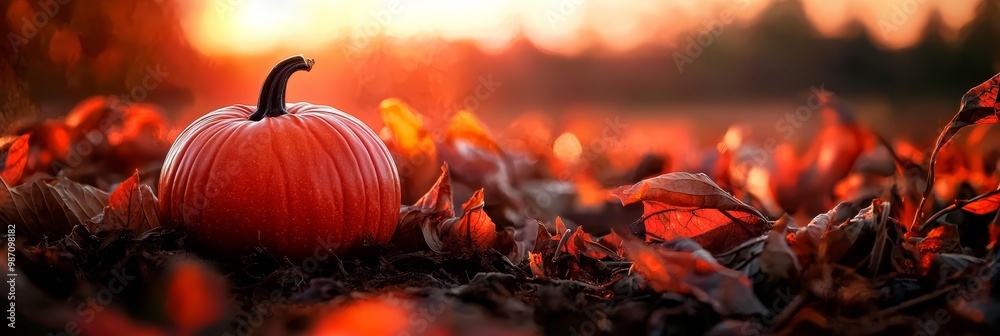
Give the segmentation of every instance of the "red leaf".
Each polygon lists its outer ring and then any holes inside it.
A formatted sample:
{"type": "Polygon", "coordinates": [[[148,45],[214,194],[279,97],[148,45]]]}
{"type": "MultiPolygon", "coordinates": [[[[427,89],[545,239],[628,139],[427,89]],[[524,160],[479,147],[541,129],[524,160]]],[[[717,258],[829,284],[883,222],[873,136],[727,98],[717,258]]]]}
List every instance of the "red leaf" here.
{"type": "Polygon", "coordinates": [[[414,206],[422,209],[445,217],[452,217],[455,215],[452,202],[452,194],[450,180],[450,175],[447,163],[441,167],[442,173],[436,182],[427,193],[422,196],[414,205],[414,206]]]}
{"type": "Polygon", "coordinates": [[[442,251],[449,252],[483,251],[496,246],[498,236],[496,230],[496,226],[483,209],[484,203],[483,189],[478,189],[473,195],[463,206],[463,215],[459,218],[453,218],[442,223],[438,230],[442,243],[442,251]]]}
{"type": "Polygon", "coordinates": [[[690,253],[672,251],[662,248],[650,247],[637,242],[627,242],[628,257],[634,262],[634,267],[643,277],[650,288],[660,292],[668,292],[691,295],[698,300],[710,304],[720,315],[749,315],[766,313],[766,309],[753,293],[751,281],[742,273],[696,257],[690,253]]]}
{"type": "Polygon", "coordinates": [[[582,255],[596,259],[602,259],[608,255],[606,248],[602,249],[599,244],[595,243],[591,235],[583,231],[581,227],[577,226],[576,230],[571,230],[567,228],[562,218],[557,216],[555,221],[556,231],[556,235],[552,237],[552,240],[559,241],[566,239],[561,248],[560,252],[572,255],[578,258],[582,255]],[[564,238],[567,233],[569,236],[564,238]]]}
{"type": "Polygon", "coordinates": [[[983,215],[997,211],[1000,206],[1000,190],[995,190],[981,196],[968,201],[965,205],[960,207],[962,210],[979,215],[983,215]]]}
{"type": "Polygon", "coordinates": [[[159,226],[157,215],[157,199],[148,185],[139,185],[139,177],[137,171],[132,176],[124,181],[110,194],[108,206],[104,210],[104,217],[97,229],[126,228],[135,233],[140,233],[159,226]]]}
{"type": "Polygon", "coordinates": [[[223,278],[202,263],[190,260],[179,261],[174,267],[170,275],[167,291],[167,311],[181,335],[191,334],[219,321],[227,307],[226,306],[228,292],[223,278]]]}
{"type": "Polygon", "coordinates": [[[154,325],[138,322],[125,313],[115,308],[108,308],[92,316],[80,314],[76,323],[80,326],[79,335],[88,336],[122,335],[143,336],[162,336],[171,335],[167,332],[159,329],[154,325]]]}
{"type": "Polygon", "coordinates": [[[990,241],[987,247],[992,250],[997,248],[997,242],[1000,241],[1000,212],[997,213],[993,221],[990,225],[988,229],[990,236],[990,241]]]}
{"type": "Polygon", "coordinates": [[[7,151],[2,172],[0,172],[0,177],[9,185],[14,185],[19,181],[21,177],[27,162],[29,147],[29,142],[30,134],[25,134],[13,141],[7,151]]]}
{"type": "Polygon", "coordinates": [[[940,224],[939,220],[949,213],[960,210],[972,213],[978,215],[985,215],[1000,210],[1000,189],[993,190],[968,200],[956,200],[954,204],[950,205],[934,214],[918,227],[916,231],[925,232],[929,229],[935,227],[940,224]]]}
{"type": "Polygon", "coordinates": [[[954,253],[959,254],[963,253],[958,232],[956,227],[952,225],[942,225],[931,230],[923,240],[916,244],[916,249],[921,260],[920,267],[921,272],[925,274],[930,270],[932,261],[938,253],[954,253]]]}
{"type": "Polygon", "coordinates": [[[422,315],[412,308],[413,304],[394,298],[380,298],[376,297],[352,301],[342,305],[317,321],[305,335],[315,336],[334,335],[395,335],[428,334],[444,334],[433,323],[434,319],[423,319],[418,331],[416,325],[412,321],[413,317],[422,315]]]}
{"type": "Polygon", "coordinates": [[[452,201],[452,196],[449,170],[447,164],[441,167],[442,173],[434,185],[412,206],[401,206],[399,223],[392,239],[393,244],[405,250],[423,250],[425,246],[433,251],[440,252],[442,248],[438,230],[438,226],[445,220],[455,216],[452,201]]]}
{"type": "Polygon", "coordinates": [[[952,139],[962,128],[973,125],[992,124],[1000,123],[1000,102],[997,98],[1000,87],[1000,72],[985,82],[973,88],[964,95],[958,112],[948,124],[937,140],[929,162],[928,177],[925,183],[925,190],[920,203],[917,209],[917,213],[914,217],[914,225],[922,219],[922,210],[927,198],[932,193],[935,176],[935,166],[940,149],[948,144],[952,139]]]}
{"type": "Polygon", "coordinates": [[[647,242],[654,240],[668,240],[684,237],[690,238],[703,246],[706,250],[717,254],[739,245],[747,240],[761,235],[769,229],[766,218],[756,209],[738,200],[723,190],[704,174],[694,174],[678,172],[662,175],[641,181],[635,185],[622,187],[612,192],[625,206],[642,200],[644,207],[642,221],[647,242]]]}

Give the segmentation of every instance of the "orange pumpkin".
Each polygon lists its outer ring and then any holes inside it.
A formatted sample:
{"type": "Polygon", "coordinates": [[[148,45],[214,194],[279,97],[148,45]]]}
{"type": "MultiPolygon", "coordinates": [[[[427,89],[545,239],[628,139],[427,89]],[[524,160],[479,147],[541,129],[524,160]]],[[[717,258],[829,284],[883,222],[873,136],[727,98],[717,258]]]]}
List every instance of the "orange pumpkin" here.
{"type": "Polygon", "coordinates": [[[328,250],[340,254],[354,252],[366,242],[387,243],[395,229],[400,205],[400,183],[396,168],[386,147],[372,130],[356,118],[331,107],[305,103],[285,104],[286,85],[292,73],[302,70],[310,71],[314,61],[299,55],[283,60],[274,67],[265,80],[257,106],[237,105],[221,108],[202,117],[189,126],[178,136],[167,155],[159,181],[160,210],[167,226],[184,227],[194,247],[212,256],[234,257],[250,253],[258,243],[276,255],[297,259],[326,256],[328,250]]]}

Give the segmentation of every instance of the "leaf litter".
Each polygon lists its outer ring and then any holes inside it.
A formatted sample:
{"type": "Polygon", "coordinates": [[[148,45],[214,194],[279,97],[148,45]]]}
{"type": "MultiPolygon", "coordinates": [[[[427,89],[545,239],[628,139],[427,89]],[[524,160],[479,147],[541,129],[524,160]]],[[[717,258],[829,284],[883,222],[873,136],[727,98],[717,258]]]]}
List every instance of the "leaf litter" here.
{"type": "MultiPolygon", "coordinates": [[[[780,334],[994,334],[1000,331],[1000,252],[996,243],[1000,232],[1000,215],[996,190],[944,204],[931,200],[936,212],[928,217],[913,195],[913,171],[928,173],[925,183],[933,185],[936,154],[964,126],[997,123],[999,76],[965,94],[959,112],[941,135],[927,169],[892,152],[898,175],[877,195],[844,200],[800,225],[788,215],[771,218],[753,205],[735,197],[730,183],[721,186],[707,175],[676,172],[659,175],[633,174],[641,179],[609,191],[621,205],[606,203],[602,214],[539,221],[528,215],[513,160],[470,114],[460,113],[449,127],[446,141],[427,149],[428,133],[418,115],[398,103],[382,106],[397,139],[387,139],[396,158],[434,152],[427,164],[442,165],[438,179],[419,191],[405,190],[417,201],[401,207],[398,231],[389,245],[373,245],[371,255],[348,260],[329,253],[299,262],[275,256],[263,248],[238,260],[209,260],[188,249],[184,232],[159,227],[155,193],[147,170],[83,180],[117,182],[98,187],[73,181],[65,174],[24,176],[21,160],[24,144],[7,146],[0,217],[21,227],[16,255],[26,295],[40,300],[23,308],[29,327],[41,331],[59,331],[72,321],[87,335],[250,334],[505,334],[683,335],[780,334]],[[590,232],[595,220],[626,214],[621,208],[641,204],[643,213],[624,230],[612,227],[590,232]],[[115,291],[113,302],[92,314],[76,314],[79,302],[100,296],[103,290],[115,291]]],[[[928,202],[929,191],[918,202],[928,202]]]]}

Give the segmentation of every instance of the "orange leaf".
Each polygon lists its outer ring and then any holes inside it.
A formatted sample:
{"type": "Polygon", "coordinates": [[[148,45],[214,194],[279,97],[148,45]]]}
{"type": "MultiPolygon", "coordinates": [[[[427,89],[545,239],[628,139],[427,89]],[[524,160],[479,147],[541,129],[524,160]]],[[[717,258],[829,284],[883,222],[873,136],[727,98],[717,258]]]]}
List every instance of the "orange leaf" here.
{"type": "Polygon", "coordinates": [[[181,335],[193,333],[219,321],[226,309],[227,295],[228,291],[223,278],[208,267],[199,262],[190,260],[184,260],[179,262],[174,266],[170,276],[167,291],[167,311],[178,329],[181,335]]]}
{"type": "Polygon", "coordinates": [[[29,142],[30,134],[24,134],[13,141],[7,150],[5,159],[3,160],[4,164],[2,172],[0,172],[0,177],[9,185],[14,185],[20,180],[27,162],[29,147],[29,142]]]}
{"type": "Polygon", "coordinates": [[[606,252],[598,247],[590,247],[597,244],[593,240],[592,236],[582,230],[579,226],[574,230],[568,230],[562,218],[557,216],[555,222],[557,234],[552,239],[558,241],[563,239],[567,231],[570,231],[565,243],[561,248],[561,252],[570,254],[578,258],[582,255],[596,259],[601,259],[607,256],[606,252]]]}
{"type": "Polygon", "coordinates": [[[108,206],[105,208],[103,220],[97,229],[126,228],[137,234],[159,226],[157,215],[157,199],[148,185],[139,185],[138,171],[124,181],[110,194],[108,206]]]}
{"type": "Polygon", "coordinates": [[[381,115],[384,122],[388,128],[392,133],[391,141],[405,154],[412,155],[416,153],[433,154],[435,150],[434,142],[429,133],[425,128],[419,114],[415,113],[412,108],[401,100],[391,98],[383,100],[380,104],[381,115]]]}
{"type": "Polygon", "coordinates": [[[1000,190],[995,190],[981,196],[968,201],[961,209],[978,215],[983,215],[997,211],[1000,206],[1000,190]]]}
{"type": "Polygon", "coordinates": [[[498,235],[496,231],[496,226],[483,209],[484,203],[483,189],[478,189],[472,196],[469,201],[463,204],[463,215],[459,218],[455,218],[445,221],[439,228],[443,251],[457,252],[464,251],[483,251],[496,246],[498,235]]]}
{"type": "Polygon", "coordinates": [[[752,291],[752,283],[743,273],[712,263],[686,252],[671,251],[663,248],[650,247],[638,242],[626,242],[626,248],[635,268],[643,277],[650,288],[659,292],[668,292],[691,295],[698,300],[710,304],[721,316],[762,314],[767,311],[752,291]]]}
{"type": "MultiPolygon", "coordinates": [[[[396,303],[396,300],[374,298],[356,301],[345,304],[325,317],[319,320],[316,324],[306,335],[320,336],[335,335],[368,335],[379,336],[410,335],[412,330],[411,316],[421,316],[407,305],[396,303]]],[[[429,335],[435,328],[430,326],[429,335]]],[[[420,328],[420,333],[424,332],[423,328],[420,328]]]]}
{"type": "Polygon", "coordinates": [[[712,253],[721,253],[750,239],[761,235],[769,229],[766,218],[756,209],[738,200],[723,190],[704,174],[694,174],[677,172],[662,175],[640,181],[634,185],[622,187],[612,192],[625,206],[642,200],[644,208],[644,214],[641,221],[642,226],[632,230],[645,234],[647,242],[657,240],[668,240],[684,237],[691,238],[712,253]]]}
{"type": "Polygon", "coordinates": [[[421,197],[413,206],[441,215],[439,216],[452,217],[455,215],[452,202],[452,195],[450,178],[447,162],[441,168],[442,174],[428,192],[421,197]]]}
{"type": "Polygon", "coordinates": [[[546,277],[546,273],[544,269],[544,259],[541,253],[528,252],[529,266],[531,270],[533,275],[537,278],[542,278],[546,277]]]}
{"type": "Polygon", "coordinates": [[[440,164],[436,144],[430,133],[426,130],[419,114],[403,102],[397,99],[385,99],[380,105],[383,120],[387,126],[383,130],[382,137],[391,153],[401,180],[404,202],[409,202],[419,197],[421,192],[427,189],[437,172],[436,166],[440,164]]]}
{"type": "Polygon", "coordinates": [[[484,188],[490,192],[491,197],[491,206],[495,204],[502,204],[510,207],[514,212],[522,211],[523,203],[523,197],[520,190],[516,188],[510,160],[472,114],[463,110],[455,115],[448,127],[445,140],[439,148],[441,159],[447,162],[453,168],[455,180],[471,188],[484,188]]]}
{"type": "Polygon", "coordinates": [[[480,121],[471,113],[467,111],[460,111],[451,120],[447,130],[446,137],[449,142],[453,142],[459,140],[463,140],[479,147],[488,149],[499,154],[501,150],[492,137],[487,132],[480,121]]]}

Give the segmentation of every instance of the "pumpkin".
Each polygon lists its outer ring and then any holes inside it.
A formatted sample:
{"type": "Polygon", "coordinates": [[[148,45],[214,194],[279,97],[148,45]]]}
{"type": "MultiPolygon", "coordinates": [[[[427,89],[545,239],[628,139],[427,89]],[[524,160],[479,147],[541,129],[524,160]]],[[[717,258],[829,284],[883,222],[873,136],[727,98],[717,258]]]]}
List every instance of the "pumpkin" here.
{"type": "Polygon", "coordinates": [[[385,145],[371,129],[354,117],[331,107],[304,103],[285,104],[286,83],[294,72],[311,69],[315,61],[300,56],[287,58],[276,65],[265,79],[257,106],[237,105],[221,108],[198,119],[181,132],[167,154],[159,181],[160,210],[166,226],[184,228],[194,248],[210,256],[227,258],[250,254],[258,244],[272,254],[297,259],[312,257],[324,258],[331,252],[343,255],[353,254],[369,243],[387,243],[395,230],[400,204],[400,183],[396,168],[385,145]]]}

